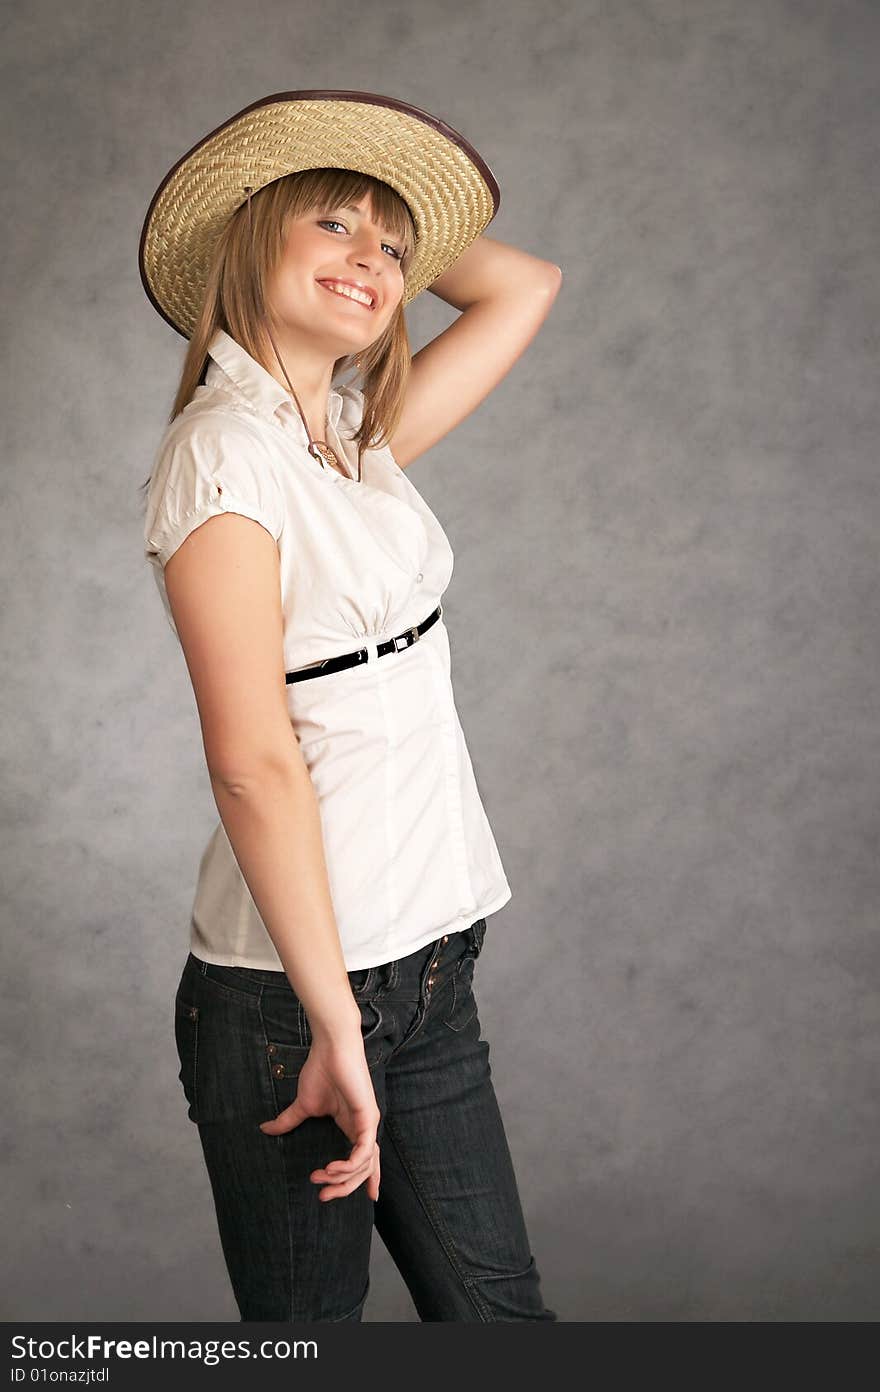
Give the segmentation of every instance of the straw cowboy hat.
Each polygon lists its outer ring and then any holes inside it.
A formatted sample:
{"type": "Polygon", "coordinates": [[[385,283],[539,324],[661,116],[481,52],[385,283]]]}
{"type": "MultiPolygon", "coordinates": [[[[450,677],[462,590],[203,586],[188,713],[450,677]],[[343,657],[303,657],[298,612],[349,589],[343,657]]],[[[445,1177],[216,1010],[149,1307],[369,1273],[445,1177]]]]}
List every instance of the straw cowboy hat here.
{"type": "Polygon", "coordinates": [[[442,120],[403,101],[365,91],[307,90],[276,93],[252,103],[203,137],[166,174],[152,198],[142,228],[139,251],[139,271],[147,295],[162,317],[186,339],[191,336],[203,298],[208,270],[217,238],[230,215],[246,200],[248,186],[253,193],[284,175],[312,168],[343,168],[368,174],[392,186],[408,205],[416,231],[416,244],[405,282],[403,304],[409,302],[455,261],[492,220],[500,207],[500,191],[490,168],[470,143],[442,120]]]}

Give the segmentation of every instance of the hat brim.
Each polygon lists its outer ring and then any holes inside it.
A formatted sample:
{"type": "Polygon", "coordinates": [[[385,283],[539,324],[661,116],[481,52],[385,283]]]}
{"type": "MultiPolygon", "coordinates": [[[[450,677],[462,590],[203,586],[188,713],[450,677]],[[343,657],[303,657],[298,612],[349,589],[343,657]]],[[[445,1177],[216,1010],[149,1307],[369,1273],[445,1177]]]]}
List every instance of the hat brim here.
{"type": "Polygon", "coordinates": [[[163,178],[150,203],[141,232],[138,263],[144,289],[159,314],[186,339],[190,337],[202,305],[209,266],[218,237],[230,215],[245,201],[248,184],[254,192],[284,175],[312,168],[346,168],[371,175],[393,187],[408,204],[418,236],[405,279],[403,303],[407,304],[443,272],[490,223],[500,207],[500,189],[488,165],[464,137],[440,119],[405,102],[374,93],[310,90],[276,93],[251,104],[222,123],[186,152],[163,178]]]}

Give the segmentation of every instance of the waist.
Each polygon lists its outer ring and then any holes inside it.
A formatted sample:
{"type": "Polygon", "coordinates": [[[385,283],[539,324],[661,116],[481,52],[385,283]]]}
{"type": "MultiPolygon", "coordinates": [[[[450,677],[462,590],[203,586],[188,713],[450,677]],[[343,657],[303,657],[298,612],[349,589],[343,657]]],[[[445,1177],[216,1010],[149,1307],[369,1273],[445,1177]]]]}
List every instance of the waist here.
{"type": "Polygon", "coordinates": [[[414,645],[442,616],[442,605],[438,604],[435,610],[417,625],[408,628],[386,640],[366,644],[362,647],[290,670],[285,673],[286,685],[317,678],[352,667],[362,666],[370,661],[371,649],[377,659],[397,654],[414,645]]]}

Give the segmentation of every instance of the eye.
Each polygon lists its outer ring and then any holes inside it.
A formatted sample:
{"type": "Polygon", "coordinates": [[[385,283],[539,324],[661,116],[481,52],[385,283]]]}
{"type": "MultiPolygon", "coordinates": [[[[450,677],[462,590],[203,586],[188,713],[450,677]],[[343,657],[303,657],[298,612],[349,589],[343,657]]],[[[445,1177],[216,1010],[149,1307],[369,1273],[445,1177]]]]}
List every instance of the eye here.
{"type": "MultiPolygon", "coordinates": [[[[343,224],[337,220],[329,219],[323,219],[318,222],[319,226],[332,225],[345,228],[343,224]]],[[[403,258],[403,252],[398,250],[389,243],[381,244],[389,247],[394,254],[394,258],[399,261],[403,258]]]]}

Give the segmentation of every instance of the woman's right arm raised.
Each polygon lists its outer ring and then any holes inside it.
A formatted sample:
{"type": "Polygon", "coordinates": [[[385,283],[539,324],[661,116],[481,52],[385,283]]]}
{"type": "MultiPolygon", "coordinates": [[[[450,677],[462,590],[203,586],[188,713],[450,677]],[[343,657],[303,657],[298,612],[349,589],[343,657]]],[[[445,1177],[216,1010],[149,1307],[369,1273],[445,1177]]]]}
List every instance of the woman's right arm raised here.
{"type": "MultiPolygon", "coordinates": [[[[367,1089],[375,1101],[363,1052],[359,1007],[351,992],[331,899],[317,797],[286,708],[279,557],[275,539],[259,522],[231,511],[209,518],[194,530],[167,561],[164,571],[166,592],[195,694],[209,776],[220,816],[245,880],[286,973],[309,1018],[315,1050],[332,1071],[336,1090],[349,1094],[350,1108],[328,1108],[356,1146],[348,1162],[336,1162],[326,1178],[344,1181],[320,1197],[342,1197],[371,1175],[368,1193],[378,1196],[378,1148],[369,1142],[363,1116],[367,1089]]],[[[317,1069],[305,1074],[305,1064],[298,1091],[315,1104],[322,1091],[317,1069]]],[[[315,1111],[296,1112],[299,1099],[293,1104],[294,1124],[315,1111]]]]}

